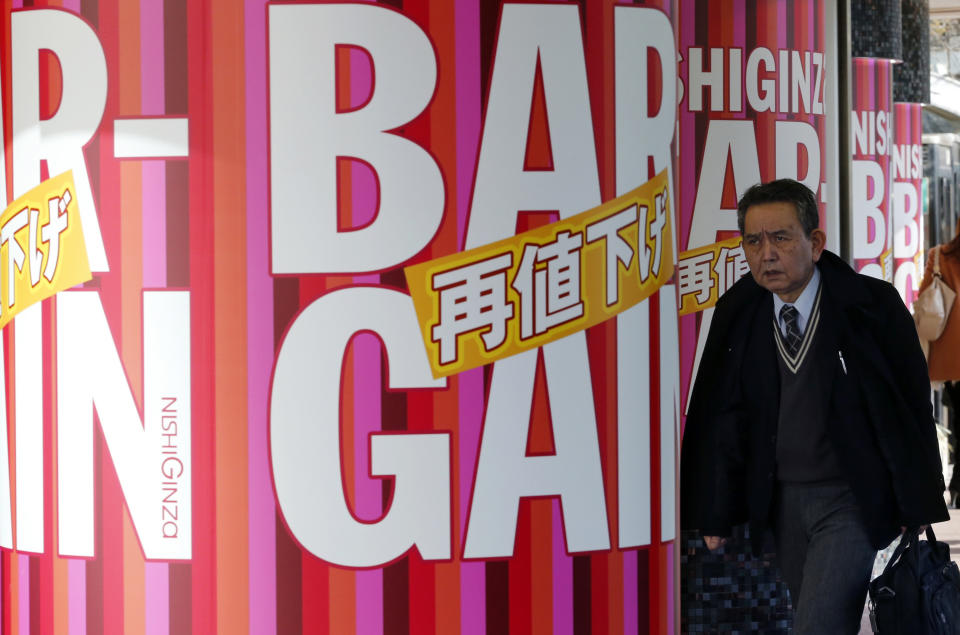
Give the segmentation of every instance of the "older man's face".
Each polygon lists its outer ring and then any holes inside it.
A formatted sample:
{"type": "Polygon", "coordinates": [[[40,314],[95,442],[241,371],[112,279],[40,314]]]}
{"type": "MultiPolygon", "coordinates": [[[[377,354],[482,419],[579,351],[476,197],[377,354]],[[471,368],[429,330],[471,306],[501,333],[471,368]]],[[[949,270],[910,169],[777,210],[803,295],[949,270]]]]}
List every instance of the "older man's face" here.
{"type": "Polygon", "coordinates": [[[825,233],[816,228],[808,238],[804,232],[794,204],[787,202],[772,202],[750,206],[746,212],[744,223],[743,248],[752,274],[756,282],[779,297],[785,302],[792,302],[797,299],[812,276],[814,266],[819,259],[825,244],[825,233]]]}

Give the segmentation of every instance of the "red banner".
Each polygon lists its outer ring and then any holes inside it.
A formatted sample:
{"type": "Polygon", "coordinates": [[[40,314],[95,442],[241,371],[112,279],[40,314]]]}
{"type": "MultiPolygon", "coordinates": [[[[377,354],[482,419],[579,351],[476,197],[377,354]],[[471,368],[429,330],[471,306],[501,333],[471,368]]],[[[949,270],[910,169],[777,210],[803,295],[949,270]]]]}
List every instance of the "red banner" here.
{"type": "Polygon", "coordinates": [[[891,221],[891,198],[892,182],[891,161],[894,139],[892,87],[892,60],[855,57],[852,70],[852,109],[850,121],[852,159],[850,179],[851,183],[851,247],[855,270],[859,272],[893,282],[893,225],[891,221]]]}
{"type": "MultiPolygon", "coordinates": [[[[263,0],[17,0],[4,6],[0,67],[5,156],[0,181],[9,202],[52,175],[71,170],[92,280],[25,309],[2,331],[4,419],[0,455],[0,530],[3,633],[256,634],[675,633],[676,490],[679,390],[676,287],[668,274],[677,253],[668,226],[678,82],[672,3],[525,3],[434,0],[358,3],[267,2],[263,0]],[[481,248],[615,201],[663,172],[663,189],[635,238],[628,275],[663,272],[641,302],[548,343],[440,379],[434,378],[403,272],[406,267],[481,248]]],[[[525,252],[526,298],[566,305],[572,273],[553,258],[559,239],[525,252]]],[[[618,217],[582,238],[616,245],[618,217]]],[[[485,306],[485,286],[478,284],[465,297],[473,308],[485,306]]],[[[460,319],[462,306],[451,299],[448,320],[460,319]]]]}
{"type": "MultiPolygon", "coordinates": [[[[688,298],[719,296],[747,271],[739,248],[730,249],[723,262],[708,263],[704,275],[695,275],[698,249],[739,235],[736,216],[736,202],[751,185],[783,177],[799,179],[814,191],[820,205],[821,225],[826,226],[826,201],[832,160],[827,145],[828,92],[825,85],[833,80],[826,36],[826,2],[811,0],[762,1],[754,3],[689,0],[680,3],[679,27],[680,71],[683,88],[679,116],[678,178],[679,250],[693,255],[678,264],[679,290],[682,304],[696,303],[688,298]]],[[[680,319],[683,394],[687,394],[712,316],[712,308],[680,319]]]]}
{"type": "Polygon", "coordinates": [[[891,201],[893,234],[894,284],[909,308],[916,297],[924,269],[922,261],[924,240],[923,232],[922,199],[923,163],[922,152],[922,103],[895,103],[894,108],[894,137],[892,163],[892,184],[891,201]]]}

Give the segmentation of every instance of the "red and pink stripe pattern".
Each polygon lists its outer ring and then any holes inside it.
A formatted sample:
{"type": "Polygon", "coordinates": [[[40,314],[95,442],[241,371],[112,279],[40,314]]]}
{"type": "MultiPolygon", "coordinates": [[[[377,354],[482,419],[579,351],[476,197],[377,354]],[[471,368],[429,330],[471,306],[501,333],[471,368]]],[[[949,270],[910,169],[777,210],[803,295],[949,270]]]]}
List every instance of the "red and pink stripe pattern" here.
{"type": "Polygon", "coordinates": [[[893,281],[905,303],[910,307],[915,299],[924,271],[921,259],[924,253],[922,184],[923,178],[922,137],[922,104],[896,102],[894,106],[894,139],[892,165],[893,250],[894,264],[893,281]]]}
{"type": "MultiPolygon", "coordinates": [[[[345,497],[359,520],[376,521],[386,510],[392,484],[370,477],[370,432],[449,432],[452,442],[453,560],[433,563],[413,553],[385,566],[362,570],[334,566],[317,558],[294,539],[275,501],[267,430],[271,374],[281,338],[299,312],[323,295],[349,286],[370,285],[406,290],[401,267],[355,275],[271,276],[270,250],[267,2],[218,0],[21,0],[5,5],[3,28],[10,33],[11,12],[56,8],[81,17],[97,36],[106,61],[108,89],[102,124],[84,151],[110,268],[85,286],[99,293],[134,399],[143,411],[143,289],[189,289],[191,334],[193,554],[191,561],[146,561],[103,435],[95,425],[95,558],[61,558],[57,550],[55,302],[43,307],[44,389],[45,554],[2,551],[2,631],[13,634],[328,633],[338,635],[458,633],[663,633],[676,631],[674,536],[662,534],[661,472],[662,447],[673,447],[657,424],[649,425],[650,469],[650,545],[593,553],[568,554],[558,498],[522,499],[513,557],[486,561],[461,560],[491,373],[488,367],[452,377],[446,390],[398,392],[386,389],[386,366],[378,337],[362,332],[351,340],[343,366],[341,432],[345,497]],[[140,117],[187,117],[190,155],[179,159],[119,159],[114,156],[114,120],[140,117]]],[[[437,89],[427,110],[400,132],[430,152],[443,174],[446,200],[441,228],[416,261],[463,250],[502,2],[394,0],[381,3],[401,12],[428,35],[438,61],[437,89]]],[[[616,196],[614,105],[614,0],[579,2],[602,198],[616,196]]],[[[618,441],[617,322],[612,320],[586,332],[611,542],[617,544],[618,441]]],[[[676,300],[672,285],[646,303],[650,327],[640,336],[649,359],[649,409],[635,416],[656,423],[674,407],[661,401],[662,368],[671,368],[672,328],[660,318],[671,315],[676,300]]],[[[375,218],[378,197],[375,176],[359,161],[342,160],[339,175],[339,226],[359,228],[375,218]]],[[[342,108],[359,107],[371,90],[375,75],[364,52],[346,48],[337,58],[336,85],[342,108]]],[[[528,454],[554,452],[549,397],[542,357],[535,382],[528,454]]],[[[550,169],[549,113],[539,94],[533,96],[527,169],[550,169]]],[[[54,55],[41,55],[41,117],[51,117],[59,107],[61,70],[54,55]]],[[[11,104],[10,38],[5,38],[1,64],[7,176],[13,163],[9,140],[11,104]]],[[[14,324],[3,336],[7,396],[14,395],[14,324]]],[[[517,232],[556,218],[548,209],[520,215],[517,232]]],[[[15,448],[15,409],[7,402],[9,448],[15,448]]],[[[677,8],[667,0],[652,4],[671,14],[677,8]]]]}
{"type": "MultiPolygon", "coordinates": [[[[678,44],[681,60],[679,70],[685,93],[679,104],[679,139],[677,157],[679,249],[683,252],[739,235],[734,212],[738,198],[753,184],[783,177],[798,178],[815,190],[820,207],[821,225],[826,226],[826,194],[828,178],[825,87],[828,76],[825,56],[827,48],[826,24],[828,3],[816,0],[685,0],[679,3],[678,44]],[[777,165],[778,138],[795,156],[795,166],[777,165]],[[794,54],[798,55],[802,75],[794,70],[794,54]],[[815,140],[812,146],[797,143],[799,138],[815,140]],[[713,60],[718,58],[723,68],[715,67],[713,60]],[[700,55],[695,69],[692,59],[700,55]]],[[[698,347],[702,347],[706,331],[699,326],[713,310],[680,318],[681,362],[681,393],[685,402],[690,389],[698,347]]]]}
{"type": "Polygon", "coordinates": [[[893,272],[891,198],[892,176],[891,169],[892,143],[894,139],[893,104],[893,60],[855,57],[852,61],[851,121],[852,181],[853,200],[852,205],[852,248],[854,267],[857,271],[893,282],[893,272]]]}

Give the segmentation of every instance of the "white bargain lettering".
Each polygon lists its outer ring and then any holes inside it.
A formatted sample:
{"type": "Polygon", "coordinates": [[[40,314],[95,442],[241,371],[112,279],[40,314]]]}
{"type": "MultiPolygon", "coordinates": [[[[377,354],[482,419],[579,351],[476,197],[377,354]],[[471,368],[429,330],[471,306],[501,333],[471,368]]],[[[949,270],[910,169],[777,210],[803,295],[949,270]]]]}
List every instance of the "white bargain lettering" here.
{"type": "MultiPolygon", "coordinates": [[[[336,290],[313,303],[294,321],[278,355],[271,395],[271,457],[278,502],[291,531],[311,553],[342,566],[380,566],[415,547],[426,560],[450,557],[449,500],[449,440],[442,434],[373,435],[370,460],[376,475],[395,475],[397,491],[389,512],[373,523],[358,523],[346,507],[339,463],[339,379],[345,343],[359,327],[379,334],[389,355],[391,388],[443,387],[430,377],[409,297],[393,290],[360,288],[336,290]]],[[[370,23],[396,27],[412,48],[423,51],[426,38],[401,16],[380,7],[359,5],[329,7],[270,5],[272,183],[273,272],[375,271],[402,263],[431,239],[436,219],[405,220],[401,233],[385,238],[364,229],[353,232],[348,268],[339,257],[317,255],[317,236],[338,254],[348,242],[333,230],[337,215],[328,200],[306,205],[295,186],[307,175],[329,180],[334,150],[323,148],[329,157],[300,157],[301,152],[315,153],[319,132],[342,124],[348,113],[333,115],[329,95],[319,95],[311,78],[318,68],[329,68],[335,42],[365,47],[376,67],[378,83],[371,102],[359,109],[380,114],[349,122],[369,145],[344,137],[343,144],[383,173],[415,178],[424,201],[443,201],[443,184],[429,175],[422,179],[403,165],[406,156],[428,174],[422,148],[384,132],[412,119],[426,103],[437,73],[432,55],[417,53],[417,65],[383,61],[399,53],[388,42],[378,43],[370,23]],[[319,22],[337,11],[338,23],[353,25],[350,38],[333,39],[319,22]],[[301,58],[306,40],[324,63],[301,58]],[[373,154],[379,143],[403,152],[373,154]]],[[[514,235],[520,210],[557,210],[562,219],[601,202],[579,11],[572,5],[507,5],[503,7],[467,231],[466,248],[514,235]],[[522,170],[538,57],[550,128],[553,170],[522,170]]],[[[519,501],[524,496],[556,496],[562,500],[568,550],[609,549],[610,543],[589,366],[583,332],[546,346],[544,352],[557,455],[546,457],[525,457],[525,440],[528,420],[537,351],[495,363],[463,556],[500,557],[512,555],[519,501]]],[[[676,68],[672,31],[663,13],[636,7],[616,7],[617,189],[623,193],[648,178],[649,158],[658,170],[668,166],[675,120],[676,68]],[[646,55],[658,55],[664,72],[659,108],[645,106],[646,55]]],[[[650,543],[649,420],[626,395],[617,406],[620,442],[620,545],[650,543]]],[[[674,539],[678,369],[674,301],[661,301],[661,540],[674,539]]],[[[634,328],[649,305],[644,302],[619,317],[618,349],[649,356],[647,331],[634,328]]],[[[624,394],[639,395],[652,383],[648,366],[623,353],[617,378],[624,394]]],[[[387,228],[392,209],[408,208],[403,189],[387,188],[382,181],[378,222],[387,228]]]]}

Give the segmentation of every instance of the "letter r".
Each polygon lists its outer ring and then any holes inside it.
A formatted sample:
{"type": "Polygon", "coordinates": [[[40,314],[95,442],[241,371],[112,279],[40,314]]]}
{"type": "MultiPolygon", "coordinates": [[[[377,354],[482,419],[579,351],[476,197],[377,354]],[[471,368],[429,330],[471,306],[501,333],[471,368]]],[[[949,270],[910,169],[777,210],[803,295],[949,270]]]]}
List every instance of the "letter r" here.
{"type": "Polygon", "coordinates": [[[63,10],[31,10],[11,14],[12,92],[16,96],[12,104],[13,142],[13,197],[20,196],[40,182],[40,160],[47,159],[51,177],[72,169],[81,221],[91,270],[95,272],[108,272],[108,264],[82,148],[97,131],[104,112],[107,94],[107,69],[103,50],[95,33],[83,19],[63,10]],[[41,49],[51,50],[57,57],[62,71],[62,96],[56,115],[41,122],[39,114],[40,85],[38,56],[41,49]]]}

